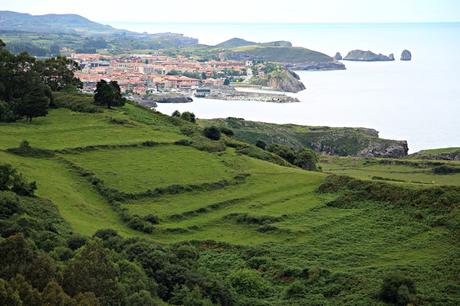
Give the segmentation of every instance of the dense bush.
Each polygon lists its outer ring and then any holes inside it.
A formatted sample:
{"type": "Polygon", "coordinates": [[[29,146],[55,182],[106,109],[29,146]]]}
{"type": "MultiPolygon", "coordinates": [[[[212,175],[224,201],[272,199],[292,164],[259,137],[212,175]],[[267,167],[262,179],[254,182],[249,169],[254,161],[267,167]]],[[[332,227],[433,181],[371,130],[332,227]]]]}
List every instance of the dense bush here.
{"type": "Polygon", "coordinates": [[[317,167],[318,159],[317,154],[313,150],[306,148],[294,149],[284,145],[275,144],[271,144],[266,146],[266,150],[273,153],[277,154],[291,164],[307,170],[316,170],[319,168],[317,167]]]}
{"type": "Polygon", "coordinates": [[[448,174],[460,173],[460,168],[446,165],[442,165],[440,166],[434,167],[432,170],[434,174],[441,174],[439,175],[448,174]]]}
{"type": "Polygon", "coordinates": [[[37,187],[35,182],[27,182],[23,176],[17,172],[18,171],[8,164],[0,164],[0,191],[11,191],[19,195],[26,196],[33,196],[34,192],[37,187]]]}
{"type": "Polygon", "coordinates": [[[267,145],[264,141],[260,140],[257,140],[256,144],[255,145],[260,148],[264,150],[266,149],[267,145]]]}
{"type": "Polygon", "coordinates": [[[221,131],[215,126],[210,126],[212,127],[208,127],[204,128],[203,133],[204,136],[212,140],[219,140],[221,136],[221,131]]]}
{"type": "Polygon", "coordinates": [[[226,127],[220,127],[219,129],[221,133],[225,135],[230,137],[234,135],[234,134],[233,130],[230,129],[226,127]]]}
{"type": "Polygon", "coordinates": [[[240,294],[249,297],[257,298],[261,298],[270,294],[270,288],[269,286],[259,273],[253,270],[246,269],[243,269],[232,272],[229,276],[229,282],[234,290],[240,294]]]}
{"type": "Polygon", "coordinates": [[[102,109],[93,103],[93,96],[85,94],[70,92],[63,91],[63,92],[54,93],[54,106],[58,108],[67,108],[71,110],[76,112],[89,113],[93,113],[102,112],[102,109]]]}
{"type": "Polygon", "coordinates": [[[407,277],[403,276],[399,274],[394,274],[389,276],[384,279],[379,294],[380,299],[387,302],[400,306],[404,306],[409,304],[413,300],[416,293],[416,289],[414,281],[407,277]]]}
{"type": "Polygon", "coordinates": [[[54,156],[54,152],[50,150],[45,149],[33,148],[28,141],[24,140],[20,143],[18,148],[11,148],[7,149],[7,151],[15,154],[23,156],[36,157],[49,157],[54,156]]]}
{"type": "MultiPolygon", "coordinates": [[[[180,116],[181,119],[189,122],[194,123],[196,122],[196,118],[194,113],[190,112],[183,112],[180,116]]],[[[173,115],[174,117],[174,112],[173,115]]]]}

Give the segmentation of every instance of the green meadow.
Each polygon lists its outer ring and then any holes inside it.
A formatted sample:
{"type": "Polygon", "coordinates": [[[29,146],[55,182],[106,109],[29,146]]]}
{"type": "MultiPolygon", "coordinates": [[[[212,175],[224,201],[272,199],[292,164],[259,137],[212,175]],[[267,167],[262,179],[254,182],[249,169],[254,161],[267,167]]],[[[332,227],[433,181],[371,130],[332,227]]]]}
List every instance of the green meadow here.
{"type": "MultiPolygon", "coordinates": [[[[223,149],[217,150],[211,140],[204,141],[198,148],[192,144],[199,139],[190,133],[194,125],[128,103],[123,107],[98,113],[79,113],[64,109],[52,109],[48,116],[35,119],[29,124],[24,121],[0,124],[0,161],[15,166],[28,180],[37,181],[37,196],[51,200],[74,232],[89,236],[102,229],[112,228],[125,237],[142,237],[166,245],[187,241],[195,245],[199,251],[198,264],[224,279],[236,271],[250,269],[261,278],[267,289],[257,298],[249,297],[252,305],[385,305],[377,297],[383,278],[397,271],[413,279],[417,287],[417,305],[458,305],[460,301],[459,198],[449,199],[448,209],[440,210],[428,206],[398,205],[376,198],[365,198],[341,205],[331,204],[347,191],[319,192],[319,188],[330,174],[347,175],[370,183],[395,184],[400,188],[419,189],[446,186],[460,186],[460,173],[442,175],[432,173],[436,164],[405,160],[391,162],[374,159],[321,157],[322,172],[312,172],[293,167],[285,167],[244,155],[222,141],[223,149]],[[21,156],[11,153],[5,149],[17,147],[22,140],[28,140],[33,148],[52,150],[53,154],[42,157],[21,156]],[[157,217],[157,221],[149,231],[133,228],[125,216],[145,218],[150,215],[157,217]]],[[[451,162],[449,167],[460,167],[459,163],[451,162]]]]}

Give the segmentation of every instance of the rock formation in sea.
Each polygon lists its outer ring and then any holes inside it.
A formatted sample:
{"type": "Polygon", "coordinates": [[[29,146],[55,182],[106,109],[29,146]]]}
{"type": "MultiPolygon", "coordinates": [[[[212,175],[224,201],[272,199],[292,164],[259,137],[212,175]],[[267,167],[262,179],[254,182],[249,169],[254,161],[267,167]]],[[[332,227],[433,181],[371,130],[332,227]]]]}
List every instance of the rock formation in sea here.
{"type": "Polygon", "coordinates": [[[342,60],[343,58],[340,52],[337,52],[334,57],[334,59],[338,61],[338,60],[342,60]]]}
{"type": "Polygon", "coordinates": [[[408,50],[404,50],[401,55],[401,56],[400,60],[403,61],[411,61],[412,55],[410,51],[408,50]]]}
{"type": "Polygon", "coordinates": [[[394,55],[390,54],[390,56],[388,56],[381,54],[377,54],[371,51],[355,50],[351,50],[343,59],[343,60],[354,61],[393,61],[394,59],[394,55]]]}
{"type": "Polygon", "coordinates": [[[391,61],[394,61],[395,59],[394,54],[392,53],[390,54],[388,55],[390,56],[388,56],[391,61]]]}

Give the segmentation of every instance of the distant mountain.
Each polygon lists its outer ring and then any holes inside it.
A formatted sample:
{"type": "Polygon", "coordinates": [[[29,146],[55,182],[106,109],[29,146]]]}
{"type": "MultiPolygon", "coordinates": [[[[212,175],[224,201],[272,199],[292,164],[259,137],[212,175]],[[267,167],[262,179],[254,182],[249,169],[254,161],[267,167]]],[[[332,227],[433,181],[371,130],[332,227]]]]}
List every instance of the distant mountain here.
{"type": "Polygon", "coordinates": [[[3,31],[19,31],[39,33],[63,33],[86,34],[111,34],[129,31],[118,30],[110,26],[97,23],[90,20],[79,15],[71,14],[58,14],[32,15],[24,13],[20,13],[9,11],[0,11],[0,29],[3,31]]]}
{"type": "Polygon", "coordinates": [[[155,34],[141,33],[118,29],[92,21],[79,15],[71,14],[59,14],[33,15],[8,11],[0,11],[0,36],[7,44],[7,48],[14,53],[25,51],[37,56],[50,56],[58,54],[76,52],[95,53],[99,50],[107,50],[113,53],[122,53],[134,50],[153,50],[184,47],[199,44],[197,39],[174,33],[159,33],[155,34]]]}

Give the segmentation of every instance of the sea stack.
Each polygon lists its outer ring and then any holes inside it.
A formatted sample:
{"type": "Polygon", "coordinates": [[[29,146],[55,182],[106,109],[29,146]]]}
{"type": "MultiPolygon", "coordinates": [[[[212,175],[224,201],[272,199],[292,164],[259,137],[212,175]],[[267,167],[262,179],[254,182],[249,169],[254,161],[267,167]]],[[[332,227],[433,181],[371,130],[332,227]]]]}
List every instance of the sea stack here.
{"type": "Polygon", "coordinates": [[[392,53],[390,54],[388,55],[390,56],[388,56],[391,61],[394,61],[395,59],[394,54],[392,53]]]}
{"type": "Polygon", "coordinates": [[[337,52],[334,57],[334,59],[338,61],[338,60],[342,60],[343,58],[340,52],[337,52]]]}
{"type": "Polygon", "coordinates": [[[401,55],[401,61],[411,61],[412,56],[410,51],[408,50],[404,50],[401,55]]]}

